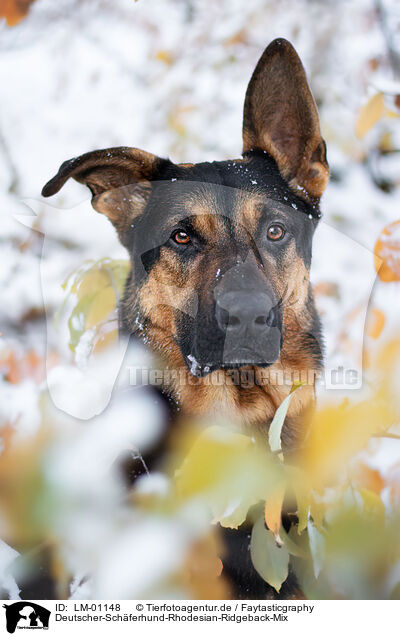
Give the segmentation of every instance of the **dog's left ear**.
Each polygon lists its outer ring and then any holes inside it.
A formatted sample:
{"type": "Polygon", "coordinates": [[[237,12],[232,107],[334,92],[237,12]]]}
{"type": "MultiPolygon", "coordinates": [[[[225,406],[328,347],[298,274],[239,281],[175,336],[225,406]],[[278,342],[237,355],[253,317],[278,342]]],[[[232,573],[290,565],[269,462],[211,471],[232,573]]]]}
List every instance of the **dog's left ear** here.
{"type": "Polygon", "coordinates": [[[309,87],[303,66],[293,46],[286,39],[276,39],[267,47],[259,61],[249,83],[245,99],[243,127],[243,152],[254,149],[264,150],[274,158],[282,175],[297,195],[312,203],[317,203],[327,184],[329,177],[325,143],[321,136],[317,109],[309,87]]]}
{"type": "Polygon", "coordinates": [[[157,178],[161,165],[169,161],[135,148],[123,147],[92,151],[63,163],[58,172],[43,188],[42,195],[48,197],[58,192],[68,179],[72,177],[77,181],[88,186],[92,193],[92,205],[95,210],[107,216],[116,228],[121,242],[127,246],[132,222],[143,211],[151,192],[151,181],[157,178]]]}

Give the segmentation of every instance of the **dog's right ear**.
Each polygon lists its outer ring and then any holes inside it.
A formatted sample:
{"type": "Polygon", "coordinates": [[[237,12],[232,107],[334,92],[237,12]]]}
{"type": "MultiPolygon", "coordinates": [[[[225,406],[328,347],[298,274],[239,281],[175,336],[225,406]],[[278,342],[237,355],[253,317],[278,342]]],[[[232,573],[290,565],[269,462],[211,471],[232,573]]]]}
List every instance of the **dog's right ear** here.
{"type": "Polygon", "coordinates": [[[127,245],[130,227],[133,221],[145,207],[151,192],[151,181],[156,179],[162,165],[170,162],[154,155],[135,148],[123,147],[92,151],[63,163],[58,172],[43,188],[42,195],[48,197],[56,194],[70,177],[83,184],[88,186],[92,193],[92,204],[95,210],[106,215],[115,226],[122,244],[127,245]]]}

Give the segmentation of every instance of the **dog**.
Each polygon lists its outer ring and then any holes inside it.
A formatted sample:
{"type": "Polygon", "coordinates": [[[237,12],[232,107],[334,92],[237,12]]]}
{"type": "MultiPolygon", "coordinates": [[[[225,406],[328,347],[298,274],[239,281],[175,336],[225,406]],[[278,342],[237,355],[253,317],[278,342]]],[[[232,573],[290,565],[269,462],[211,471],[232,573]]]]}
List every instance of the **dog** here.
{"type": "MultiPolygon", "coordinates": [[[[93,208],[108,217],[131,258],[131,270],[120,306],[121,327],[158,353],[168,369],[180,371],[163,388],[164,393],[175,401],[186,416],[209,416],[218,413],[241,422],[244,430],[258,436],[266,436],[275,411],[289,392],[292,384],[269,381],[276,372],[292,378],[303,372],[320,372],[323,362],[323,347],[320,324],[309,279],[313,236],[321,216],[319,202],[330,175],[316,106],[300,59],[292,45],[283,38],[272,41],[262,55],[249,82],[244,103],[242,156],[238,159],[181,165],[135,148],[123,147],[92,151],[63,163],[56,176],[45,185],[41,194],[46,197],[56,194],[70,177],[90,188],[93,208]],[[240,380],[242,370],[252,370],[268,380],[244,385],[240,380]],[[217,373],[227,381],[212,382],[217,373]]],[[[231,578],[235,598],[272,598],[271,589],[251,567],[248,550],[248,532],[225,531],[228,548],[224,569],[231,578]]],[[[314,384],[312,380],[293,395],[282,432],[283,449],[290,454],[305,438],[305,415],[314,405],[314,384]]],[[[286,582],[280,596],[294,597],[293,582],[286,582]]]]}

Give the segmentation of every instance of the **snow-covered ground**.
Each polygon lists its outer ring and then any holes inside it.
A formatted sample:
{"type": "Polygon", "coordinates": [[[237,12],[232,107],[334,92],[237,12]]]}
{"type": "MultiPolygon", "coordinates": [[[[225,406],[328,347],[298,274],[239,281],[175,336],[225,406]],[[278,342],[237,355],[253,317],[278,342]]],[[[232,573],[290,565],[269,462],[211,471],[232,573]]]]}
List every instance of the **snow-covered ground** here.
{"type": "MultiPolygon", "coordinates": [[[[71,181],[50,203],[40,198],[41,188],[64,160],[93,149],[124,145],[135,146],[179,162],[222,159],[240,156],[242,106],[247,83],[261,52],[272,39],[281,35],[293,42],[303,61],[319,108],[323,135],[327,142],[332,179],[322,203],[323,219],[316,235],[312,275],[325,328],[328,369],[342,367],[361,370],[364,323],[369,303],[381,310],[387,320],[380,339],[388,338],[399,328],[399,283],[377,283],[372,254],[380,230],[400,216],[400,178],[398,154],[379,155],[378,147],[400,148],[400,119],[384,116],[362,140],[356,138],[355,125],[361,108],[372,94],[383,90],[387,106],[395,110],[392,91],[400,93],[388,54],[388,39],[373,0],[328,0],[324,3],[308,0],[138,0],[35,0],[26,19],[11,29],[0,23],[0,82],[3,88],[0,112],[0,369],[8,369],[10,355],[21,361],[18,382],[0,376],[0,425],[12,425],[28,436],[40,426],[39,399],[46,379],[42,366],[48,339],[46,319],[51,322],[65,295],[61,287],[67,275],[87,258],[126,257],[109,222],[92,211],[86,189],[71,181]],[[383,177],[392,181],[390,189],[378,187],[375,181],[383,177]]],[[[53,378],[57,386],[69,380],[74,361],[60,335],[57,343],[52,335],[53,378]]],[[[381,3],[396,47],[400,20],[399,8],[394,1],[381,3]]],[[[62,456],[61,443],[49,471],[56,465],[63,476],[73,464],[74,448],[62,456]]],[[[393,447],[380,447],[380,469],[388,471],[400,455],[393,447]]],[[[174,535],[174,527],[160,527],[151,531],[167,534],[173,544],[186,538],[174,535]]],[[[99,572],[97,593],[107,596],[108,588],[99,572]]],[[[84,435],[94,441],[89,429],[76,443],[85,449],[84,435]]],[[[139,399],[138,413],[147,413],[139,399]]],[[[90,557],[80,563],[90,568],[90,557]]],[[[6,561],[12,554],[4,548],[6,561]]],[[[60,534],[68,541],[65,527],[60,534]]],[[[82,555],[88,545],[82,542],[82,555]]]]}

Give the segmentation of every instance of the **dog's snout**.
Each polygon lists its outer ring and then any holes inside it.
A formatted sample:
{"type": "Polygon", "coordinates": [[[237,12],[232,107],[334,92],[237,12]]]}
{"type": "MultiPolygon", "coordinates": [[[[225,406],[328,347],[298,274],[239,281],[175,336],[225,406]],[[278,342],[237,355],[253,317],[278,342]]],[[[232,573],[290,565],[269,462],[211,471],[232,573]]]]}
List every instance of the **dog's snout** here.
{"type": "Polygon", "coordinates": [[[216,304],[216,319],[221,330],[230,334],[240,336],[249,333],[256,337],[275,324],[276,318],[276,309],[272,305],[268,295],[261,293],[258,294],[240,291],[234,292],[227,292],[219,297],[216,304]]]}

